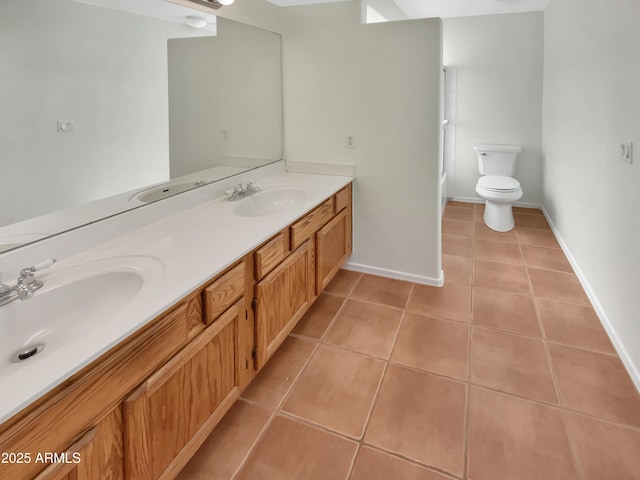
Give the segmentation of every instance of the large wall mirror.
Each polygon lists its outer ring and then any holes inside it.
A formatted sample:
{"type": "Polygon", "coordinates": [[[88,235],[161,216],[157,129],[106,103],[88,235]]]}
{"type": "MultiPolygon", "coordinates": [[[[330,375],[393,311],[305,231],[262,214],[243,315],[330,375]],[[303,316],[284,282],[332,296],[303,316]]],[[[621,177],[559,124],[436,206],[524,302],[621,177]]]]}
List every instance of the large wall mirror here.
{"type": "Polygon", "coordinates": [[[20,246],[181,192],[282,159],[282,96],[280,35],[160,0],[1,0],[0,5],[0,205],[0,253],[20,246]],[[203,17],[207,24],[199,30],[185,25],[185,18],[190,15],[203,17]]]}

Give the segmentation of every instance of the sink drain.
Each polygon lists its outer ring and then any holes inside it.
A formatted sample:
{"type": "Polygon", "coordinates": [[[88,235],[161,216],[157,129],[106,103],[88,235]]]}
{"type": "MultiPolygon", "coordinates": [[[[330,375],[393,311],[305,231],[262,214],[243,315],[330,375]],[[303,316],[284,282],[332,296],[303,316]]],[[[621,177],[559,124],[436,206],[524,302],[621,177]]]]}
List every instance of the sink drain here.
{"type": "Polygon", "coordinates": [[[44,349],[44,344],[38,344],[36,345],[30,346],[20,350],[14,354],[12,358],[12,362],[19,363],[28,359],[36,355],[44,349]]]}

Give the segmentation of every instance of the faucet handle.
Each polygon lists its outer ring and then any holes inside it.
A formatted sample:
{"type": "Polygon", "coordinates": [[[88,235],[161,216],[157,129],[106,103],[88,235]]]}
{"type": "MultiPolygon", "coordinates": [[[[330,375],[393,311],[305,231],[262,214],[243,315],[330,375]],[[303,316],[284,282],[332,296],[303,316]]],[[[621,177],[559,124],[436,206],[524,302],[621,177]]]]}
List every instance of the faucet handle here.
{"type": "Polygon", "coordinates": [[[26,277],[31,276],[35,272],[43,270],[52,266],[57,262],[57,259],[50,258],[30,267],[22,269],[20,272],[20,277],[26,277]]]}

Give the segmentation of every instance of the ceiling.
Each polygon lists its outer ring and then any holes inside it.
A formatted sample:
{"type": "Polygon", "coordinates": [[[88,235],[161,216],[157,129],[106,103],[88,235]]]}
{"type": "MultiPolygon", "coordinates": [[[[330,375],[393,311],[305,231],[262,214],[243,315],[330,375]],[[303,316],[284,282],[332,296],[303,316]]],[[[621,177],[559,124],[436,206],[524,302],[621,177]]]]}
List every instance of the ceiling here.
{"type": "MultiPolygon", "coordinates": [[[[399,10],[404,18],[410,19],[435,17],[448,18],[483,15],[542,11],[548,5],[551,0],[376,0],[372,2],[368,0],[361,0],[367,4],[375,3],[376,11],[389,10],[399,10]],[[388,3],[388,8],[384,9],[383,3],[388,3]]],[[[342,1],[358,1],[356,0],[266,0],[276,5],[285,7],[290,6],[337,2],[342,1]]]]}

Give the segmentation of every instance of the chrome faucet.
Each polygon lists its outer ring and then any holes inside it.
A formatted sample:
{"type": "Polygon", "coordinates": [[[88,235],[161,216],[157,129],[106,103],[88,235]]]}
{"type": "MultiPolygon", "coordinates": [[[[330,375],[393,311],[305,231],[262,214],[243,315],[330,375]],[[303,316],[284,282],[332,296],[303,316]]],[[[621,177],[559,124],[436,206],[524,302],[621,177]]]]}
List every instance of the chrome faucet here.
{"type": "Polygon", "coordinates": [[[35,278],[35,272],[51,267],[56,261],[56,259],[48,259],[36,265],[21,270],[15,286],[10,286],[1,282],[1,273],[0,276],[0,306],[3,306],[17,299],[23,301],[33,297],[34,293],[43,286],[43,282],[35,278]]]}
{"type": "Polygon", "coordinates": [[[252,195],[260,191],[260,188],[255,186],[250,182],[244,188],[241,182],[234,188],[232,193],[228,200],[231,201],[235,201],[252,195]]]}

